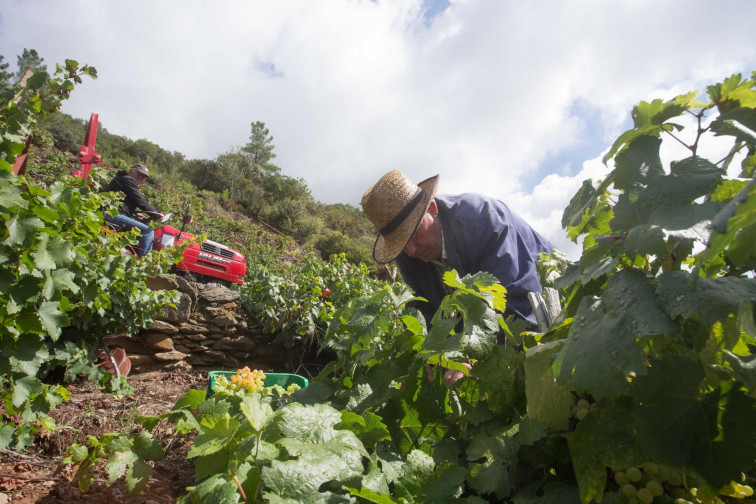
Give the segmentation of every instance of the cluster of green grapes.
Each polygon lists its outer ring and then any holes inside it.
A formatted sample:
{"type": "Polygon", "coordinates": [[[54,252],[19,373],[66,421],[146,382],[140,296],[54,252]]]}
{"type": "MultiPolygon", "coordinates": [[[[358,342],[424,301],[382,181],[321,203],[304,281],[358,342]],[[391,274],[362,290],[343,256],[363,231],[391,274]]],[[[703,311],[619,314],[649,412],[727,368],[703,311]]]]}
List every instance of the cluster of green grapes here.
{"type": "Polygon", "coordinates": [[[571,412],[572,416],[578,419],[578,420],[582,420],[587,414],[596,409],[596,403],[590,403],[586,398],[582,398],[577,401],[577,403],[572,407],[571,412]]]}
{"type": "Polygon", "coordinates": [[[250,393],[258,393],[263,397],[267,397],[275,395],[279,397],[289,396],[300,389],[300,385],[292,384],[285,389],[279,385],[265,386],[264,381],[266,377],[262,371],[256,369],[251,371],[246,365],[244,368],[238,369],[236,374],[231,376],[229,380],[224,376],[220,376],[216,378],[213,384],[213,390],[218,393],[240,397],[250,393]]]}
{"type": "MultiPolygon", "coordinates": [[[[695,480],[676,471],[659,464],[647,462],[635,467],[619,468],[614,471],[614,481],[619,488],[619,492],[628,499],[628,504],[651,504],[655,498],[667,494],[673,499],[675,504],[713,504],[722,502],[717,496],[701,490],[695,487],[695,480]]],[[[750,486],[731,482],[729,486],[720,491],[728,496],[742,499],[753,495],[753,490],[750,486]]]]}
{"type": "Polygon", "coordinates": [[[241,396],[245,394],[259,391],[265,388],[264,382],[265,378],[265,374],[259,370],[251,370],[246,365],[244,368],[238,369],[236,374],[231,376],[229,381],[224,375],[219,377],[214,381],[213,390],[218,393],[223,393],[229,395],[241,396]]]}
{"type": "Polygon", "coordinates": [[[264,397],[272,395],[275,393],[278,397],[289,396],[302,387],[296,384],[291,384],[285,389],[278,385],[273,385],[270,387],[265,387],[261,392],[264,397]]]}

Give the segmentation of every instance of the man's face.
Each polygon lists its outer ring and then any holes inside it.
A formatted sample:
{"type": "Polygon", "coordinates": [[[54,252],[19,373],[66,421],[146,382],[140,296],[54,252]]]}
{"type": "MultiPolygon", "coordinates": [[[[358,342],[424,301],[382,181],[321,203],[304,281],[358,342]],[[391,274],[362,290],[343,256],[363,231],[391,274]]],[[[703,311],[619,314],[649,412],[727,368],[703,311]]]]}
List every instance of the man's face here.
{"type": "Polygon", "coordinates": [[[147,181],[148,177],[140,173],[135,170],[130,170],[130,174],[136,181],[138,185],[142,185],[147,181]]]}
{"type": "Polygon", "coordinates": [[[423,217],[416,231],[404,249],[404,251],[408,256],[425,261],[431,261],[440,259],[442,251],[442,237],[441,224],[437,216],[437,210],[435,202],[432,202],[423,217]]]}

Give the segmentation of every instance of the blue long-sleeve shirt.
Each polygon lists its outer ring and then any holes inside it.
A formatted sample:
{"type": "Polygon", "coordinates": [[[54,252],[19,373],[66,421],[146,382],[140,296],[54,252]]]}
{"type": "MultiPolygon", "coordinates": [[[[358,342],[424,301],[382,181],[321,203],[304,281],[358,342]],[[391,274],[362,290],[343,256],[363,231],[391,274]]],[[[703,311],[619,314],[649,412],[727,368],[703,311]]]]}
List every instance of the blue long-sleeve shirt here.
{"type": "MultiPolygon", "coordinates": [[[[483,271],[493,274],[507,290],[507,305],[505,315],[511,314],[528,321],[536,327],[536,320],[527,297],[528,292],[541,292],[541,286],[537,275],[536,261],[540,252],[550,253],[553,247],[549,241],[535,231],[521,218],[512,212],[503,202],[477,194],[467,193],[458,195],[437,195],[435,199],[438,209],[438,217],[442,225],[445,260],[462,276],[483,271]]],[[[416,293],[430,301],[419,306],[427,321],[431,320],[446,293],[440,278],[432,263],[409,257],[403,252],[396,259],[404,280],[416,293]]]]}

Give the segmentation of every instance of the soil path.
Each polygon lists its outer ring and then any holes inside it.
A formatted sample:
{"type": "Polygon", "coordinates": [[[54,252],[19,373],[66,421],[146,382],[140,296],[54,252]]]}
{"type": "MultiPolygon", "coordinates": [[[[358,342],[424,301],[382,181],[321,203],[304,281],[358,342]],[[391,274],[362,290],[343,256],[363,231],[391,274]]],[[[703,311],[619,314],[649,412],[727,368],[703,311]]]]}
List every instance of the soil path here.
{"type": "MultiPolygon", "coordinates": [[[[111,485],[107,484],[107,473],[100,466],[95,474],[95,484],[85,493],[81,493],[75,484],[70,483],[74,473],[69,469],[56,474],[56,470],[71,442],[86,443],[86,435],[98,436],[110,432],[130,433],[135,429],[133,419],[141,415],[158,415],[170,410],[178,399],[191,388],[205,390],[207,383],[207,372],[190,368],[170,371],[157,371],[129,376],[129,384],[137,390],[133,395],[119,399],[99,391],[90,382],[80,382],[67,387],[72,392],[70,401],[59,406],[51,413],[58,423],[68,428],[37,436],[29,451],[21,454],[6,450],[0,453],[0,504],[11,502],[15,504],[53,504],[75,502],[90,504],[117,503],[138,503],[143,504],[174,503],[194,482],[193,462],[185,459],[189,446],[188,440],[173,438],[163,443],[164,458],[153,463],[154,473],[146,490],[136,497],[131,497],[123,480],[111,485]]],[[[169,426],[159,426],[153,434],[158,439],[171,434],[169,426]]]]}

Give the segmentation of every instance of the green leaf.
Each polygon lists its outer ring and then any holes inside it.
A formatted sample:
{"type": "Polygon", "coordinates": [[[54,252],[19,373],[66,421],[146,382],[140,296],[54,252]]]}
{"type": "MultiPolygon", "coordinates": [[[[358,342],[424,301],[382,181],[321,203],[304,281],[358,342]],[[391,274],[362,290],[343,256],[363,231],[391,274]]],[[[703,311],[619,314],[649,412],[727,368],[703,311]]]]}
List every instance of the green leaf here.
{"type": "Polygon", "coordinates": [[[558,379],[563,383],[572,375],[576,391],[580,393],[590,392],[596,399],[604,397],[613,397],[626,392],[629,388],[628,377],[633,373],[640,375],[645,372],[646,358],[635,340],[635,334],[627,328],[633,323],[629,316],[621,311],[615,311],[600,300],[585,297],[580,304],[564,347],[557,355],[556,366],[558,379]]]}
{"type": "Polygon", "coordinates": [[[274,416],[274,412],[270,404],[260,401],[258,394],[248,394],[243,399],[240,405],[240,409],[253,429],[258,432],[262,431],[274,416]]]}
{"type": "Polygon", "coordinates": [[[69,320],[66,315],[59,311],[60,303],[57,301],[45,301],[40,304],[38,311],[38,315],[43,328],[53,340],[57,340],[61,333],[61,329],[69,324],[69,320]]]}
{"type": "Polygon", "coordinates": [[[737,315],[741,304],[745,302],[756,302],[756,281],[751,278],[725,277],[712,279],[696,277],[681,271],[675,271],[662,274],[655,282],[660,302],[671,318],[681,316],[685,318],[697,317],[707,327],[732,315],[737,315]]]}
{"type": "Polygon", "coordinates": [[[152,438],[152,436],[149,432],[142,431],[133,439],[133,450],[142,460],[160,460],[163,456],[163,451],[159,442],[152,438]]]}
{"type": "MultiPolygon", "coordinates": [[[[719,212],[724,204],[714,201],[695,203],[697,199],[712,192],[721,182],[724,172],[707,160],[694,156],[673,164],[672,173],[661,177],[655,177],[645,186],[636,184],[631,191],[624,192],[619,198],[614,208],[614,218],[609,222],[614,231],[627,231],[638,225],[653,224],[667,230],[690,230],[699,226],[704,226],[719,212]]],[[[698,237],[699,233],[694,231],[693,237],[698,237]]]]}
{"type": "Polygon", "coordinates": [[[198,456],[212,454],[222,449],[234,439],[234,435],[239,427],[239,423],[227,413],[222,415],[214,414],[205,416],[201,419],[200,424],[199,433],[187,455],[188,459],[198,456]]]}
{"type": "Polygon", "coordinates": [[[193,410],[199,407],[199,405],[205,401],[206,397],[206,391],[193,389],[185,394],[176,402],[171,411],[177,411],[183,409],[193,410]]]}
{"type": "Polygon", "coordinates": [[[641,224],[630,229],[625,240],[625,253],[630,259],[636,256],[653,255],[662,258],[668,257],[669,253],[665,239],[666,237],[663,229],[657,225],[649,224],[641,224]]]}
{"type": "Polygon", "coordinates": [[[44,222],[36,217],[20,217],[16,215],[6,221],[5,225],[9,236],[3,242],[3,244],[12,246],[15,245],[22,245],[26,240],[28,236],[44,226],[44,222]]]}
{"type": "Polygon", "coordinates": [[[378,441],[390,440],[390,434],[385,424],[381,422],[381,417],[369,411],[362,416],[356,413],[346,411],[342,411],[342,421],[335,427],[348,429],[355,433],[362,443],[369,447],[374,447],[378,441]]]}
{"type": "Polygon", "coordinates": [[[153,471],[152,467],[143,461],[141,460],[136,460],[130,467],[127,474],[127,485],[131,494],[136,495],[145,489],[148,483],[153,471]]]}
{"type": "Polygon", "coordinates": [[[236,475],[249,503],[253,496],[257,495],[261,482],[261,472],[259,468],[253,464],[248,462],[244,462],[237,468],[236,475]]]}
{"type": "Polygon", "coordinates": [[[0,450],[4,450],[8,448],[12,442],[16,431],[15,425],[11,423],[3,423],[0,427],[0,450]]]}
{"type": "Polygon", "coordinates": [[[659,137],[643,135],[634,139],[618,154],[615,160],[615,169],[613,173],[615,187],[624,191],[628,191],[639,183],[648,184],[655,178],[665,175],[659,155],[659,151],[662,141],[659,137]]]}
{"type": "Polygon", "coordinates": [[[72,262],[75,256],[73,246],[60,236],[55,236],[51,241],[47,234],[42,234],[33,254],[32,255],[35,259],[35,267],[40,270],[49,270],[68,265],[72,262]]]}
{"type": "Polygon", "coordinates": [[[708,438],[707,427],[707,416],[700,401],[699,388],[704,376],[704,370],[700,363],[689,357],[680,354],[670,353],[665,359],[652,361],[652,365],[645,376],[638,377],[633,387],[632,397],[639,403],[640,407],[635,413],[635,423],[638,434],[638,445],[656,459],[677,467],[683,466],[690,460],[694,449],[703,440],[708,438]]]}
{"type": "Polygon", "coordinates": [[[748,467],[756,457],[756,423],[756,401],[734,382],[722,382],[719,389],[705,396],[701,402],[709,414],[708,437],[694,452],[692,464],[704,478],[716,488],[723,486],[732,481],[737,481],[744,467],[748,467]]]}
{"type": "Polygon", "coordinates": [[[632,466],[647,460],[638,452],[633,434],[632,414],[634,409],[633,403],[625,397],[618,400],[609,400],[599,401],[598,407],[579,422],[573,435],[568,438],[568,444],[579,486],[581,501],[586,504],[593,499],[597,502],[601,502],[606,482],[606,468],[612,466],[632,466]]]}
{"type": "Polygon", "coordinates": [[[554,356],[562,347],[563,342],[553,342],[528,349],[525,362],[525,380],[527,400],[527,409],[529,417],[542,423],[556,430],[567,430],[571,416],[570,408],[576,403],[571,391],[571,383],[563,384],[558,383],[552,371],[552,363],[554,356]]]}
{"type": "Polygon", "coordinates": [[[359,489],[353,488],[348,488],[351,495],[359,498],[367,502],[378,504],[395,504],[399,503],[388,495],[376,493],[369,489],[363,487],[359,489]]]}
{"type": "Polygon", "coordinates": [[[13,383],[12,404],[17,408],[23,405],[26,401],[31,399],[32,395],[40,393],[43,391],[43,384],[36,376],[25,376],[25,377],[18,379],[13,383]]]}
{"type": "Polygon", "coordinates": [[[486,405],[494,412],[501,413],[513,408],[523,411],[525,406],[525,385],[523,381],[523,363],[526,358],[524,353],[518,352],[508,346],[497,345],[487,358],[475,364],[472,370],[472,375],[480,381],[480,395],[487,397],[486,405]]]}
{"type": "Polygon", "coordinates": [[[106,466],[109,476],[108,480],[111,485],[113,483],[126,472],[127,468],[135,462],[138,458],[136,454],[133,451],[130,450],[126,451],[117,451],[111,454],[107,461],[106,466]]]}
{"type": "Polygon", "coordinates": [[[622,270],[608,280],[602,299],[608,310],[624,313],[628,320],[624,331],[632,334],[637,338],[650,335],[667,334],[673,334],[677,329],[664,312],[657,304],[652,282],[654,278],[636,270],[622,270]]]}
{"type": "Polygon", "coordinates": [[[33,376],[38,373],[43,363],[49,359],[50,355],[49,351],[45,342],[38,334],[22,334],[14,344],[8,348],[3,349],[3,354],[9,355],[11,368],[14,372],[22,373],[26,375],[33,376]]]}
{"type": "Polygon", "coordinates": [[[214,453],[197,457],[194,464],[195,470],[195,474],[194,475],[195,481],[200,481],[212,475],[226,473],[229,465],[230,451],[228,444],[224,448],[214,453]]]}
{"type": "Polygon", "coordinates": [[[713,218],[711,225],[713,231],[707,248],[700,257],[699,264],[711,261],[716,256],[728,249],[727,256],[737,266],[744,266],[754,259],[753,239],[756,226],[756,181],[752,180],[713,218]]]}
{"type": "Polygon", "coordinates": [[[198,485],[188,494],[179,498],[179,504],[234,504],[238,503],[240,497],[237,485],[235,481],[225,474],[216,474],[198,485]]]}
{"type": "Polygon", "coordinates": [[[307,407],[297,403],[292,403],[279,410],[280,417],[276,425],[282,436],[303,441],[316,443],[329,441],[335,434],[334,426],[341,421],[341,413],[332,407],[325,404],[319,404],[307,407]]]}

